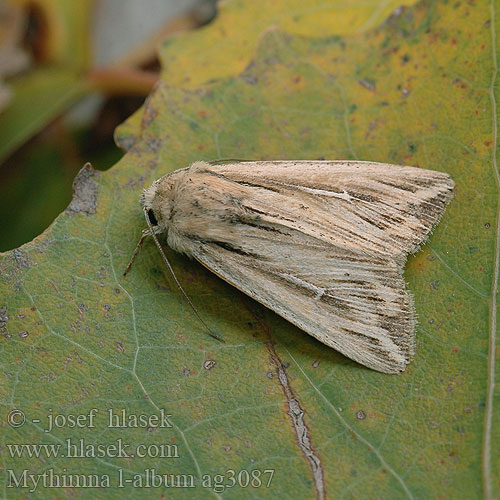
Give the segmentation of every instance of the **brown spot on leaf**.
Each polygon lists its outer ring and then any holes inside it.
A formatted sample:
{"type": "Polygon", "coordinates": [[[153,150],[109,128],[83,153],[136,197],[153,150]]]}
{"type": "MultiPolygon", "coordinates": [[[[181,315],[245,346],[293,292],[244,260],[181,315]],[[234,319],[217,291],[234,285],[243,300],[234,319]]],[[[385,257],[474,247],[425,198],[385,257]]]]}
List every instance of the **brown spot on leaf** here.
{"type": "Polygon", "coordinates": [[[73,198],[66,210],[67,215],[72,215],[78,213],[83,213],[90,216],[96,212],[97,200],[97,193],[98,189],[94,179],[99,173],[92,167],[90,163],[86,163],[76,176],[73,183],[73,198]]]}
{"type": "Polygon", "coordinates": [[[30,259],[28,254],[19,248],[13,250],[12,255],[16,265],[19,268],[29,268],[30,266],[30,259]]]}
{"type": "Polygon", "coordinates": [[[358,83],[365,88],[371,91],[375,91],[376,89],[375,81],[374,83],[373,81],[366,79],[361,79],[357,81],[359,82],[358,83]]]}
{"type": "Polygon", "coordinates": [[[211,370],[215,365],[217,363],[213,360],[207,360],[203,363],[203,367],[207,370],[211,370]]]}
{"type": "Polygon", "coordinates": [[[364,411],[362,410],[358,410],[356,413],[356,418],[359,420],[364,420],[366,417],[366,415],[364,411]]]}

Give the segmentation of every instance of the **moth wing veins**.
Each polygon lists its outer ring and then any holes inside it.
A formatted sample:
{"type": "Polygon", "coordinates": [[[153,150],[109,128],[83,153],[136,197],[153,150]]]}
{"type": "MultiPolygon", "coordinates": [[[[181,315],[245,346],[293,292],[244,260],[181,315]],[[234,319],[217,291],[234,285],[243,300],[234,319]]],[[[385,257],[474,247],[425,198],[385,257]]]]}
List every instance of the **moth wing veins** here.
{"type": "Polygon", "coordinates": [[[269,253],[277,252],[283,247],[273,248],[273,243],[267,240],[265,256],[257,260],[254,254],[249,257],[209,242],[199,247],[193,256],[202,264],[218,276],[320,341],[356,361],[373,369],[388,373],[397,373],[404,370],[413,353],[414,337],[413,305],[397,264],[389,258],[378,258],[376,262],[361,254],[349,256],[350,260],[346,262],[344,254],[333,255],[330,249],[315,250],[313,257],[307,248],[290,246],[287,254],[296,256],[296,265],[283,265],[283,259],[269,258],[269,253]]]}
{"type": "Polygon", "coordinates": [[[187,198],[177,207],[177,213],[186,215],[174,229],[184,252],[195,258],[212,272],[325,344],[367,367],[386,373],[398,373],[404,370],[414,351],[415,322],[413,301],[403,278],[403,268],[408,254],[417,250],[438,222],[452,197],[454,183],[447,174],[435,171],[370,162],[338,161],[277,161],[273,162],[247,162],[212,165],[202,162],[195,163],[189,172],[190,188],[184,191],[190,194],[199,193],[194,201],[187,198]]]}

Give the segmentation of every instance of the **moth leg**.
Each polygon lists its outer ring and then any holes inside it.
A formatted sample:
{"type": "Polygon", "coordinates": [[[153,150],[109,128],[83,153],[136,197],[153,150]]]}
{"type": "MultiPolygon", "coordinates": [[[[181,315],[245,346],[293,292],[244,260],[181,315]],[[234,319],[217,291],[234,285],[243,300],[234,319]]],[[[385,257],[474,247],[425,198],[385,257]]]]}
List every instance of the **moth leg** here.
{"type": "Polygon", "coordinates": [[[141,247],[147,236],[151,234],[149,229],[145,229],[142,231],[142,235],[139,241],[129,262],[123,274],[123,276],[127,276],[126,275],[130,269],[135,259],[138,254],[141,247]]]}

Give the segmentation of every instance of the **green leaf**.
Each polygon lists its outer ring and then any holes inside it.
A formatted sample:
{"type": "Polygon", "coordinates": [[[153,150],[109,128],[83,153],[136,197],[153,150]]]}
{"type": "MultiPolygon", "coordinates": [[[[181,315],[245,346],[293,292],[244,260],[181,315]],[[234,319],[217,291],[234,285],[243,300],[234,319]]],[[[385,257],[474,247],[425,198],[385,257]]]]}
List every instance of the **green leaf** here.
{"type": "MultiPolygon", "coordinates": [[[[159,490],[126,486],[119,493],[128,497],[221,498],[223,494],[202,486],[202,476],[226,473],[226,486],[232,471],[275,470],[270,486],[234,487],[224,493],[224,498],[430,498],[491,499],[500,496],[498,381],[495,358],[500,238],[499,175],[497,160],[499,17],[495,4],[427,1],[398,11],[378,28],[354,34],[295,32],[287,23],[274,27],[262,23],[258,37],[251,38],[255,50],[242,71],[221,71],[221,77],[211,81],[200,76],[192,86],[163,80],[148,101],[136,129],[122,129],[129,152],[113,169],[101,174],[85,168],[76,179],[73,203],[42,236],[21,248],[3,255],[0,265],[1,284],[0,329],[2,333],[0,393],[4,414],[16,408],[25,411],[27,422],[17,429],[3,423],[1,454],[4,469],[40,473],[109,474],[112,487],[98,490],[38,488],[44,498],[77,495],[86,498],[116,498],[119,468],[127,478],[155,467],[157,473],[193,475],[197,488],[159,490]],[[416,356],[403,375],[390,376],[365,369],[316,341],[184,257],[167,252],[178,277],[207,323],[227,339],[224,345],[208,337],[171,280],[152,242],[146,242],[127,278],[121,276],[145,224],[137,202],[141,189],[163,174],[195,160],[221,157],[264,158],[353,158],[413,165],[449,172],[457,183],[456,196],[428,244],[407,262],[406,275],[419,317],[416,356]],[[108,446],[120,438],[133,448],[140,444],[177,444],[179,458],[114,458],[108,454],[95,458],[13,458],[7,444],[34,443],[62,444],[69,438],[108,446]],[[172,416],[173,428],[115,430],[106,425],[107,409],[148,415],[163,409],[172,416]],[[44,433],[48,415],[87,415],[93,407],[99,410],[93,427],[59,428],[44,433]]],[[[253,8],[243,1],[227,3],[216,23],[205,29],[207,40],[226,26],[231,34],[234,12],[253,8]]],[[[8,471],[3,478],[5,497],[27,497],[27,489],[8,488],[8,471]]],[[[180,60],[186,36],[167,46],[180,60]]],[[[283,15],[293,20],[293,9],[279,2],[283,15]]]]}
{"type": "Polygon", "coordinates": [[[13,86],[15,90],[12,100],[0,116],[0,125],[2,132],[0,143],[0,161],[2,161],[31,137],[38,132],[86,92],[86,85],[73,70],[50,67],[40,69],[17,79],[13,86]]]}
{"type": "MultiPolygon", "coordinates": [[[[42,26],[39,36],[44,38],[37,43],[43,47],[42,59],[31,71],[8,81],[13,93],[12,101],[0,115],[0,163],[13,152],[65,110],[90,89],[90,85],[82,78],[82,72],[89,68],[89,52],[90,48],[89,31],[90,16],[93,3],[89,0],[81,0],[77,2],[68,2],[64,0],[36,0],[30,3],[31,10],[36,13],[38,22],[42,26]]],[[[22,0],[13,0],[14,3],[26,3],[22,0]]]]}
{"type": "MultiPolygon", "coordinates": [[[[336,0],[327,3],[317,0],[307,2],[307,7],[302,0],[288,0],[268,3],[264,10],[259,3],[246,0],[233,0],[218,3],[219,14],[208,28],[197,30],[187,36],[166,40],[159,55],[162,65],[162,79],[171,86],[189,89],[194,89],[207,82],[241,74],[252,60],[256,45],[269,29],[279,29],[295,35],[325,37],[359,33],[369,30],[386,19],[393,12],[397,13],[407,5],[414,4],[415,0],[400,1],[396,0],[387,0],[383,2],[368,0],[362,4],[352,4],[336,0]]],[[[118,128],[117,139],[120,146],[125,148],[136,139],[139,132],[140,124],[137,112],[118,128]]]]}

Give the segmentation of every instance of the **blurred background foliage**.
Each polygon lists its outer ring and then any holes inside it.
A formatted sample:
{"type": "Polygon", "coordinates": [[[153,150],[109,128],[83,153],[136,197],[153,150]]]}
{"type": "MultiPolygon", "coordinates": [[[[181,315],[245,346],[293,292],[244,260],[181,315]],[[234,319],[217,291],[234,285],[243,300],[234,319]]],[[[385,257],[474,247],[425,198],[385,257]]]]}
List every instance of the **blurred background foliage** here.
{"type": "Polygon", "coordinates": [[[211,21],[215,15],[215,0],[148,0],[146,10],[141,0],[0,0],[0,227],[0,252],[15,248],[39,235],[69,203],[72,193],[71,187],[74,177],[85,162],[90,161],[96,169],[104,170],[113,165],[123,155],[113,142],[114,128],[140,107],[158,79],[159,65],[156,57],[158,45],[177,33],[199,27],[211,21]]]}

